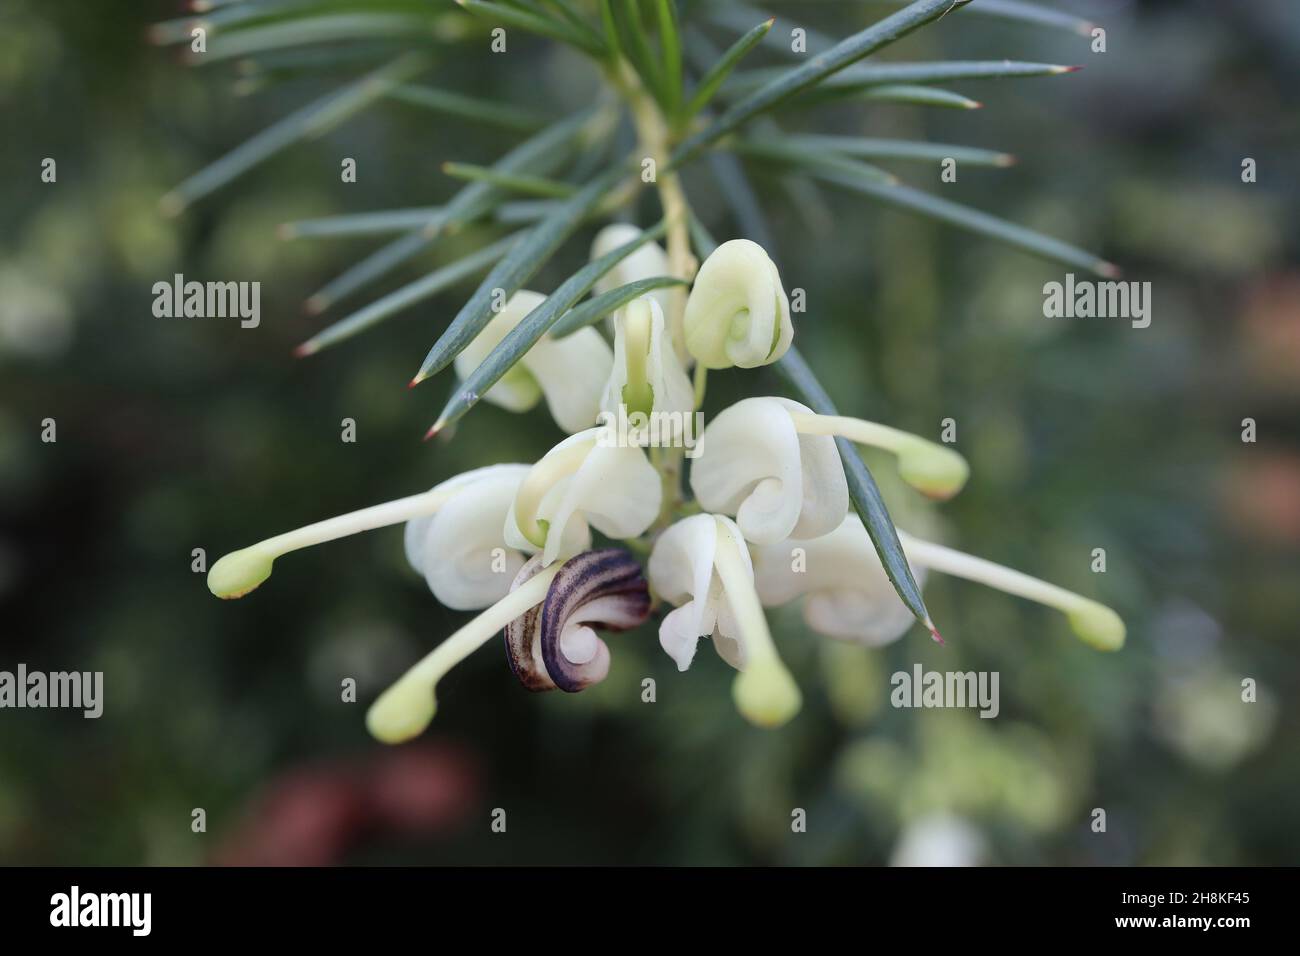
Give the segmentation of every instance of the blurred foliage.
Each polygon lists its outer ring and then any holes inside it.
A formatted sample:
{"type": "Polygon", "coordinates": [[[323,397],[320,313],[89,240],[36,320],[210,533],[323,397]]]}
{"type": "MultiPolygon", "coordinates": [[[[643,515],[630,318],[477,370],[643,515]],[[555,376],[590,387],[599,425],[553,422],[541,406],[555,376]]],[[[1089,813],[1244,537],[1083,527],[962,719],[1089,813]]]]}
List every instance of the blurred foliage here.
{"type": "MultiPolygon", "coordinates": [[[[958,842],[983,862],[1107,864],[1296,863],[1300,858],[1300,713],[1295,621],[1300,617],[1300,217],[1299,8],[1292,2],[1070,0],[1063,5],[1107,27],[1108,53],[1090,53],[1087,39],[986,19],[940,24],[909,39],[891,57],[1017,58],[1085,65],[1071,78],[970,83],[985,109],[955,112],[857,101],[786,112],[788,128],[968,143],[1017,153],[1014,169],[962,169],[953,197],[1091,248],[1155,287],[1153,324],[1042,318],[1041,288],[1062,270],[971,236],[829,191],[792,203],[780,184],[751,169],[786,284],[809,290],[797,343],[843,409],[930,435],[951,415],[974,475],[965,493],[941,509],[923,508],[877,470],[900,526],[938,529],[960,547],[1112,602],[1129,622],[1129,646],[1113,656],[1083,648],[1054,614],[960,582],[933,579],[926,598],[949,643],[936,647],[920,629],[879,652],[827,643],[804,630],[797,607],[773,613],[777,638],[805,693],[805,712],[779,732],[753,730],[732,709],[727,667],[707,652],[683,675],[659,649],[653,628],[614,637],[610,680],[580,696],[524,694],[497,648],[487,648],[443,683],[432,737],[474,753],[482,778],[458,830],[408,838],[381,826],[339,852],[349,861],[492,863],[882,863],[935,839],[958,842]],[[1001,672],[1001,716],[893,710],[888,675],[914,665],[1001,672]],[[1259,183],[1240,183],[1242,157],[1258,159],[1259,183]],[[1259,703],[1240,703],[1241,678],[1259,681],[1259,703]],[[1092,547],[1107,549],[1107,574],[1089,573],[1092,547]],[[488,829],[494,807],[508,810],[507,836],[488,829]],[[1259,443],[1240,442],[1242,418],[1258,420],[1259,443]],[[657,679],[657,704],[640,703],[642,677],[657,679]],[[1090,832],[1094,807],[1107,810],[1107,834],[1090,832]],[[807,833],[791,833],[792,809],[807,810],[807,833]]],[[[480,405],[449,442],[419,443],[447,385],[405,391],[421,354],[473,285],[451,291],[339,349],[299,362],[288,353],[321,324],[301,314],[301,300],[377,244],[366,239],[277,241],[277,223],[340,212],[440,203],[457,185],[437,172],[442,161],[489,162],[516,140],[386,101],[322,139],[292,148],[173,221],[158,215],[157,198],[208,160],[340,80],[303,74],[252,87],[236,63],[191,70],[144,42],[147,24],[179,13],[171,2],[8,0],[0,14],[0,97],[7,120],[0,244],[0,668],[105,670],[106,713],[98,722],[53,710],[0,712],[0,861],[10,863],[187,863],[218,859],[247,834],[261,797],[301,783],[301,767],[375,758],[362,721],[365,702],[458,622],[405,566],[396,528],[290,556],[258,594],[234,605],[213,600],[190,564],[193,547],[216,556],[282,529],[415,491],[478,464],[534,460],[559,438],[543,409],[522,418],[480,405]],[[172,276],[261,279],[263,324],[153,318],[151,285],[172,276]],[[358,679],[360,704],[338,703],[341,676],[358,679]],[[359,182],[339,184],[339,157],[357,158],[359,182]],[[38,181],[43,157],[58,159],[58,184],[38,181]],[[358,444],[338,441],[343,417],[358,421],[358,444]],[[40,443],[43,418],[57,419],[58,444],[40,443]],[[208,833],[190,833],[193,807],[208,811],[208,833]]],[[[589,67],[547,42],[519,41],[510,70],[463,52],[439,63],[434,81],[552,113],[586,102],[596,81],[589,67]]],[[[839,37],[882,13],[878,3],[771,4],[839,37]]],[[[685,184],[716,236],[737,235],[703,163],[685,184]]],[[[472,231],[393,275],[390,288],[479,244],[472,231]]],[[[708,411],[755,389],[755,373],[711,376],[708,411]]],[[[583,259],[585,232],[533,284],[548,289],[583,259]]],[[[938,190],[938,168],[898,167],[914,184],[938,190]]]]}

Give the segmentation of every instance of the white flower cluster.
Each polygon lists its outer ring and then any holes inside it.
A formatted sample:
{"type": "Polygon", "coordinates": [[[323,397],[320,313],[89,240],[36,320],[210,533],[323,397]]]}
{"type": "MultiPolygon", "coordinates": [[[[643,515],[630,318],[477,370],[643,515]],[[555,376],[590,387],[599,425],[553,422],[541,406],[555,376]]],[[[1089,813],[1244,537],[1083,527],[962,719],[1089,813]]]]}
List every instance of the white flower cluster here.
{"type": "MultiPolygon", "coordinates": [[[[661,289],[632,300],[610,317],[613,347],[590,325],[557,340],[545,335],[482,398],[512,411],[524,411],[544,400],[556,423],[570,434],[533,465],[507,464],[482,468],[444,482],[427,493],[314,525],[228,555],[212,567],[208,584],[219,597],[239,597],[265,580],[278,554],[366,529],[405,520],[407,558],[442,603],[459,610],[488,610],[440,646],[379,699],[368,718],[372,732],[390,742],[417,734],[433,715],[433,685],[449,668],[506,626],[513,626],[515,670],[529,672],[528,687],[579,687],[562,676],[590,664],[595,634],[575,642],[560,623],[524,622],[560,583],[555,574],[592,547],[592,529],[617,542],[638,539],[655,530],[646,572],[650,594],[674,607],[660,621],[659,642],[683,672],[691,665],[700,639],[711,639],[720,656],[740,672],[732,688],[738,709],[755,724],[778,726],[799,710],[801,694],[777,653],[762,609],[802,599],[806,625],[821,634],[874,646],[900,638],[914,620],[895,592],[859,517],[853,513],[836,435],[894,453],[902,479],[927,495],[945,499],[961,489],[969,469],[954,450],[876,423],[821,414],[783,397],[745,398],[715,415],[704,431],[688,479],[698,513],[680,518],[679,475],[646,440],[608,441],[598,417],[618,411],[681,421],[695,411],[704,369],[756,368],[779,360],[793,340],[790,306],[776,266],[760,246],[740,238],[722,244],[702,263],[683,308],[661,289]],[[517,635],[546,634],[550,666],[543,661],[540,639],[527,643],[517,635]]],[[[1080,635],[1097,647],[1113,649],[1123,642],[1123,624],[1109,608],[1013,571],[903,535],[904,549],[920,582],[928,568],[967,577],[1065,610],[1080,635]]],[[[650,612],[644,580],[613,592],[593,588],[590,600],[556,604],[616,628],[629,627],[650,612]]],[[[544,297],[520,290],[456,360],[456,373],[465,378],[544,297]]],[[[670,275],[665,251],[648,242],[600,280],[597,295],[639,280],[670,275]]],[[[593,259],[641,234],[632,226],[603,229],[593,244],[593,259]]]]}

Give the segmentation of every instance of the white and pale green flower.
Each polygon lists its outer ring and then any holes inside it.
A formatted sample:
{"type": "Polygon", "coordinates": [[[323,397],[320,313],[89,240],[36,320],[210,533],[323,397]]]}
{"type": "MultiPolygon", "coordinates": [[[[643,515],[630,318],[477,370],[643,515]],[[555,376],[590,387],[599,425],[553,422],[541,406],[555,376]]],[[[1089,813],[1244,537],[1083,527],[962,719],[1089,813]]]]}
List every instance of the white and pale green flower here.
{"type": "Polygon", "coordinates": [[[518,549],[541,549],[544,568],[561,556],[570,556],[569,544],[589,526],[614,540],[635,538],[644,533],[658,516],[662,501],[662,479],[641,448],[619,443],[613,429],[599,426],[575,434],[556,445],[529,472],[521,484],[505,521],[505,540],[518,549]]]}
{"type": "MultiPolygon", "coordinates": [[[[876,551],[860,518],[852,513],[834,533],[810,540],[793,540],[757,548],[753,556],[757,589],[765,606],[779,606],[803,596],[805,621],[811,629],[829,636],[876,646],[894,641],[909,629],[913,619],[888,581],[876,551]]],[[[1125,624],[1111,608],[1075,593],[989,561],[899,532],[899,537],[915,575],[922,581],[929,570],[960,577],[1054,608],[1064,613],[1077,636],[1095,649],[1109,651],[1121,648],[1125,639],[1125,624]]]]}
{"type": "MultiPolygon", "coordinates": [[[[481,397],[514,413],[528,411],[544,398],[555,422],[564,430],[573,433],[589,427],[596,421],[603,392],[614,360],[609,346],[596,330],[586,327],[558,340],[544,336],[526,352],[514,366],[481,397]]],[[[524,318],[545,300],[545,295],[522,289],[513,295],[475,338],[456,358],[454,364],[457,375],[464,381],[524,318]]]]}
{"type": "Polygon", "coordinates": [[[706,514],[685,518],[665,530],[656,541],[648,563],[649,577],[654,594],[676,606],[660,624],[660,644],[683,672],[693,661],[699,639],[711,638],[719,656],[741,672],[733,683],[733,696],[738,709],[750,721],[761,726],[779,726],[792,718],[802,705],[800,691],[777,653],[754,584],[754,572],[748,550],[739,528],[728,517],[706,514]]]}
{"type": "Polygon", "coordinates": [[[761,246],[746,239],[735,239],[720,244],[700,266],[687,301],[684,318],[684,333],[687,352],[706,368],[717,369],[733,367],[752,368],[775,362],[790,348],[793,334],[789,305],[777,268],[761,246]]]}

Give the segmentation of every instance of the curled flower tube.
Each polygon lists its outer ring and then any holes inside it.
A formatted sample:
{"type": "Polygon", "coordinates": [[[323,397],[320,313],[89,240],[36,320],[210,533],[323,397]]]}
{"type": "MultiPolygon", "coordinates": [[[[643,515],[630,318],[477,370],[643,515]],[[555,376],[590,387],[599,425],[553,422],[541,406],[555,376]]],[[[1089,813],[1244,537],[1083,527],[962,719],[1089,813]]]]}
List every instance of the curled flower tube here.
{"type": "MultiPolygon", "coordinates": [[[[557,341],[544,336],[496,383],[481,397],[510,411],[521,412],[530,410],[544,397],[554,420],[564,430],[571,433],[592,426],[599,411],[601,394],[609,375],[613,360],[609,346],[595,329],[585,327],[557,341]]],[[[484,361],[491,352],[525,317],[546,299],[538,293],[522,289],[515,293],[475,338],[456,358],[454,363],[457,374],[463,381],[484,361]]]]}
{"type": "MultiPolygon", "coordinates": [[[[595,628],[619,632],[639,626],[649,617],[651,603],[648,588],[639,563],[625,550],[614,548],[584,552],[564,563],[552,581],[544,601],[511,622],[505,629],[505,643],[510,666],[524,687],[535,692],[558,688],[572,694],[606,678],[611,663],[608,648],[596,635],[595,628]]],[[[539,555],[526,562],[511,587],[515,590],[543,569],[539,555]]]]}
{"type": "Polygon", "coordinates": [[[415,737],[426,728],[437,712],[436,685],[448,672],[499,632],[504,632],[510,666],[529,690],[559,688],[573,693],[605,678],[609,665],[608,650],[592,629],[627,630],[646,620],[651,600],[637,561],[619,548],[582,553],[562,565],[542,566],[537,555],[523,566],[505,596],[445,640],[378,697],[366,715],[367,727],[375,738],[387,743],[400,743],[415,737]]]}
{"type": "Polygon", "coordinates": [[[592,527],[614,540],[638,537],[648,529],[659,513],[663,493],[661,477],[638,446],[620,444],[615,429],[597,426],[578,433],[560,442],[529,470],[518,490],[505,521],[504,539],[512,546],[524,550],[541,549],[544,568],[566,553],[566,544],[574,539],[570,524],[576,521],[579,528],[592,527]]]}
{"type": "Polygon", "coordinates": [[[660,644],[683,672],[690,667],[700,638],[711,638],[719,655],[740,672],[733,684],[733,698],[741,715],[758,726],[773,727],[786,723],[801,708],[801,693],[776,651],[754,584],[754,572],[745,542],[736,524],[724,516],[704,514],[683,519],[665,530],[656,541],[647,567],[654,593],[676,606],[660,624],[660,644]]]}
{"type": "Polygon", "coordinates": [[[720,244],[701,265],[687,301],[684,318],[684,334],[687,351],[705,368],[718,369],[731,367],[752,368],[775,362],[789,349],[793,334],[788,301],[776,267],[762,247],[749,240],[735,239],[720,244]]]}
{"type": "MultiPolygon", "coordinates": [[[[597,281],[593,288],[593,295],[600,295],[639,280],[673,275],[667,254],[657,243],[647,242],[623,259],[597,281]]],[[[591,248],[590,258],[594,260],[640,237],[643,230],[633,224],[615,223],[605,227],[596,235],[591,248]]],[[[663,314],[670,314],[673,295],[680,295],[680,290],[670,288],[654,289],[648,295],[658,303],[663,314]]],[[[615,318],[611,316],[609,324],[612,332],[615,318]]]]}
{"type": "MultiPolygon", "coordinates": [[[[529,465],[503,464],[476,469],[450,479],[428,491],[318,522],[228,554],[213,564],[206,579],[211,593],[224,599],[240,598],[262,584],[272,573],[274,561],[283,554],[377,528],[409,521],[406,539],[407,555],[413,567],[425,574],[432,592],[443,603],[460,610],[485,606],[505,592],[510,574],[491,574],[492,550],[501,547],[503,560],[517,568],[523,561],[522,555],[509,553],[500,526],[515,491],[528,472],[529,465]]],[[[575,539],[570,546],[583,547],[586,543],[575,539]]]]}
{"type": "MultiPolygon", "coordinates": [[[[764,605],[775,607],[805,596],[804,617],[810,628],[826,635],[876,646],[894,641],[909,629],[913,619],[889,583],[870,538],[857,515],[851,514],[834,533],[812,540],[793,540],[756,549],[754,557],[756,587],[764,605]]],[[[1077,637],[1097,650],[1118,650],[1125,641],[1125,624],[1109,606],[995,563],[899,532],[900,541],[919,582],[929,570],[961,577],[1063,611],[1077,637]]]]}
{"type": "Polygon", "coordinates": [[[690,486],[704,510],[734,516],[744,538],[757,544],[774,544],[789,537],[814,538],[837,528],[849,508],[849,496],[843,465],[832,437],[800,434],[795,424],[796,416],[815,417],[807,406],[781,397],[746,398],[724,410],[709,423],[700,441],[701,451],[690,472],[690,486]]]}
{"type": "Polygon", "coordinates": [[[676,355],[660,304],[650,296],[642,296],[628,303],[615,317],[614,364],[601,404],[602,416],[607,422],[616,421],[621,408],[632,426],[632,439],[639,444],[647,443],[652,416],[669,424],[658,440],[667,444],[681,434],[694,410],[694,387],[676,355]]]}

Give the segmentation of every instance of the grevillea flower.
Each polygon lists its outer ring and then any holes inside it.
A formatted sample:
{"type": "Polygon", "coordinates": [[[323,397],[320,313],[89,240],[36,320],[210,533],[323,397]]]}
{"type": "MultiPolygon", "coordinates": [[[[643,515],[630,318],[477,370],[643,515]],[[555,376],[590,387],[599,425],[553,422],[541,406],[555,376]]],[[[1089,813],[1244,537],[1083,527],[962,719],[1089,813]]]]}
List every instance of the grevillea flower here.
{"type": "MultiPolygon", "coordinates": [[[[756,586],[765,606],[781,606],[803,595],[805,621],[811,629],[831,636],[876,646],[898,639],[914,621],[888,581],[867,531],[857,515],[849,515],[835,532],[812,540],[794,540],[758,548],[753,555],[756,586]]],[[[965,578],[1057,609],[1065,613],[1077,637],[1098,650],[1118,650],[1125,641],[1125,625],[1116,613],[1101,603],[991,562],[899,532],[900,542],[920,581],[928,570],[965,578]]]]}
{"type": "Polygon", "coordinates": [[[647,530],[660,512],[663,491],[661,477],[640,447],[619,444],[612,428],[602,426],[581,431],[556,445],[529,472],[521,484],[505,521],[505,540],[518,549],[541,549],[544,568],[564,553],[563,543],[572,540],[570,526],[574,521],[584,528],[589,525],[612,539],[636,538],[647,530]]]}
{"type": "MultiPolygon", "coordinates": [[[[405,552],[413,568],[425,576],[433,595],[452,609],[476,609],[490,604],[507,591],[509,577],[525,560],[520,551],[532,553],[533,547],[515,549],[504,540],[503,524],[515,492],[529,471],[529,465],[502,464],[473,470],[441,483],[429,491],[343,515],[276,536],[222,557],[210,568],[207,581],[211,592],[221,598],[239,598],[258,587],[271,575],[274,561],[283,554],[365,531],[408,521],[405,552]],[[503,569],[494,572],[494,563],[503,569]]],[[[574,552],[588,545],[580,527],[566,543],[574,552]]]]}
{"type": "Polygon", "coordinates": [[[369,709],[366,720],[370,732],[381,741],[394,744],[413,738],[425,729],[436,713],[436,685],[452,668],[504,630],[508,659],[524,686],[536,691],[557,687],[573,693],[605,677],[609,664],[608,648],[594,635],[593,627],[621,630],[636,626],[647,617],[651,601],[637,562],[618,548],[580,554],[567,562],[544,567],[536,556],[521,569],[506,596],[450,636],[385,691],[369,709]]]}
{"type": "Polygon", "coordinates": [[[791,719],[801,706],[801,694],[777,653],[754,586],[754,572],[744,539],[737,525],[725,516],[705,514],[682,519],[658,537],[649,560],[649,576],[655,594],[677,607],[660,624],[660,644],[683,672],[691,666],[699,639],[711,638],[719,655],[740,672],[733,685],[733,697],[740,712],[755,725],[777,726],[791,719]]]}
{"type": "Polygon", "coordinates": [[[695,398],[692,383],[676,355],[660,304],[652,296],[642,296],[629,303],[614,317],[615,336],[613,368],[601,404],[601,410],[608,416],[617,416],[621,406],[634,427],[631,438],[643,445],[651,414],[672,425],[660,439],[666,443],[675,439],[694,409],[695,398]]]}
{"type": "Polygon", "coordinates": [[[731,367],[752,368],[775,362],[790,348],[793,333],[788,301],[776,267],[762,247],[749,240],[735,239],[720,244],[701,265],[687,301],[684,320],[685,341],[688,352],[707,369],[718,369],[731,367]]]}
{"type": "MultiPolygon", "coordinates": [[[[596,420],[604,387],[609,378],[613,357],[609,346],[596,330],[585,327],[557,341],[545,336],[529,349],[511,369],[483,395],[483,399],[515,412],[529,411],[544,397],[554,420],[564,430],[571,433],[590,427],[596,420]]],[[[519,322],[546,299],[538,293],[521,289],[513,295],[487,325],[455,359],[455,371],[462,380],[468,377],[519,322]]]]}

